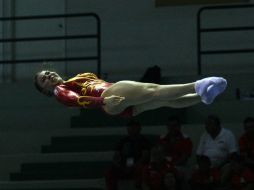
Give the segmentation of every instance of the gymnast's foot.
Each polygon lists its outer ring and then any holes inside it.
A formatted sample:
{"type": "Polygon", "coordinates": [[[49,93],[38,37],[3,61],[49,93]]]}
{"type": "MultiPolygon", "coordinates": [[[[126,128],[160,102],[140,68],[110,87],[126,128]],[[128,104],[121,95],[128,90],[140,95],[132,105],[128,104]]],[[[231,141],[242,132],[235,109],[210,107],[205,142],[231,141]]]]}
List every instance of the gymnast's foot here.
{"type": "Polygon", "coordinates": [[[211,79],[213,82],[214,83],[209,86],[208,87],[204,92],[201,97],[202,102],[206,104],[210,104],[214,101],[215,97],[216,97],[220,94],[225,90],[227,85],[227,81],[224,78],[220,77],[215,77],[211,79]]]}
{"type": "Polygon", "coordinates": [[[202,95],[206,92],[208,87],[213,84],[214,84],[214,80],[215,82],[217,78],[220,78],[218,77],[209,77],[199,80],[198,79],[195,83],[195,91],[198,95],[202,97],[202,95]]]}

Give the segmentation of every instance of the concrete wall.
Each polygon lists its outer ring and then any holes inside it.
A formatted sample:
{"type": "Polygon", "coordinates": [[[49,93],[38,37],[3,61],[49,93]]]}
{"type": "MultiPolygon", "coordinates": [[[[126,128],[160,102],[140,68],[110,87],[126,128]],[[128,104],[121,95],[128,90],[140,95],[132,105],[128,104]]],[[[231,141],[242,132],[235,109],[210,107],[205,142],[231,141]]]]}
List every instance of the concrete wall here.
{"type": "MultiPolygon", "coordinates": [[[[197,22],[197,15],[200,5],[190,6],[179,6],[155,7],[155,2],[152,0],[129,1],[119,0],[106,0],[108,1],[99,0],[51,1],[47,0],[5,1],[6,6],[5,14],[8,16],[11,12],[9,2],[15,2],[14,11],[15,16],[28,15],[55,14],[69,13],[92,12],[96,13],[100,16],[102,24],[102,72],[109,80],[130,79],[139,79],[147,67],[157,64],[161,67],[163,76],[197,75],[197,36],[196,32],[197,22]]],[[[220,55],[204,56],[202,60],[204,69],[204,74],[234,74],[248,72],[252,72],[253,68],[252,62],[254,58],[252,54],[238,54],[236,55],[220,55]]],[[[251,31],[241,33],[237,32],[225,33],[211,33],[202,35],[202,46],[204,50],[215,49],[225,49],[252,48],[252,43],[254,36],[251,31]]],[[[210,11],[204,12],[202,26],[205,27],[237,26],[252,25],[253,9],[246,9],[242,10],[236,9],[237,10],[210,11]]],[[[36,30],[45,34],[49,33],[54,34],[61,34],[78,30],[83,31],[87,31],[91,30],[90,24],[87,25],[87,20],[77,21],[75,26],[68,21],[60,20],[49,22],[42,27],[40,24],[33,30],[29,28],[16,26],[16,35],[28,34],[34,34],[36,30]]],[[[62,55],[66,54],[64,44],[60,43],[44,44],[39,43],[32,45],[28,43],[16,47],[17,55],[24,55],[29,54],[34,56],[43,55],[62,55]],[[44,51],[40,49],[45,46],[44,51]]],[[[73,74],[83,71],[94,71],[94,65],[79,62],[68,64],[69,74],[73,74]]],[[[83,45],[90,42],[79,42],[75,41],[67,46],[67,54],[86,53],[91,50],[83,45]]],[[[24,65],[17,66],[16,73],[19,79],[29,76],[36,70],[42,69],[40,63],[34,66],[28,67],[24,65]],[[23,69],[27,68],[28,73],[23,69]]],[[[52,66],[62,74],[66,65],[57,63],[52,66]]]]}
{"type": "MultiPolygon", "coordinates": [[[[15,1],[15,16],[28,15],[53,14],[87,12],[95,12],[100,16],[102,23],[102,72],[109,80],[113,81],[121,79],[139,79],[142,75],[147,67],[155,65],[159,65],[162,69],[162,75],[167,78],[179,76],[190,76],[194,80],[200,77],[196,75],[197,71],[196,40],[196,18],[197,12],[200,6],[189,6],[156,8],[153,0],[117,0],[74,0],[58,1],[44,0],[26,0],[22,1],[15,1]]],[[[37,151],[37,147],[42,143],[47,141],[47,137],[25,136],[26,132],[33,131],[35,127],[39,129],[66,128],[70,127],[70,117],[79,113],[78,109],[68,109],[60,105],[53,100],[50,100],[36,92],[33,86],[33,76],[36,71],[42,68],[41,64],[33,65],[17,65],[14,73],[11,69],[12,66],[1,66],[0,73],[4,72],[9,80],[13,74],[17,77],[17,82],[0,83],[0,98],[1,102],[0,107],[0,118],[1,122],[0,132],[4,137],[1,142],[3,152],[7,153],[17,153],[24,149],[24,152],[37,151]],[[12,132],[22,131],[21,136],[17,137],[12,135],[12,132]],[[14,141],[21,142],[12,146],[12,149],[8,149],[9,144],[14,141]],[[27,142],[21,139],[26,138],[27,142]],[[24,146],[29,148],[19,148],[24,146]]],[[[209,57],[204,60],[210,63],[204,67],[205,75],[224,75],[229,76],[233,75],[237,78],[237,73],[253,73],[252,54],[247,56],[233,57],[209,57]]],[[[238,43],[241,46],[250,45],[252,40],[251,34],[240,36],[238,35],[229,37],[224,35],[209,37],[207,48],[226,48],[231,47],[238,43]]],[[[244,17],[245,21],[246,15],[239,12],[236,15],[231,12],[225,14],[209,13],[206,18],[204,25],[209,24],[219,25],[224,26],[225,23],[231,23],[236,20],[239,24],[244,17]]],[[[70,74],[95,69],[91,66],[81,63],[80,64],[70,65],[70,74]]],[[[63,32],[58,26],[63,23],[56,22],[48,26],[46,25],[42,27],[47,31],[47,27],[59,34],[63,32]]],[[[24,49],[29,50],[32,55],[38,54],[37,50],[32,46],[25,44],[17,49],[21,51],[16,54],[22,53],[24,49]]],[[[55,45],[56,46],[45,47],[45,52],[52,51],[62,52],[61,46],[55,45]]],[[[75,49],[69,48],[69,53],[81,52],[85,50],[77,45],[75,49]]],[[[18,34],[27,34],[35,32],[22,28],[18,28],[18,34]]],[[[64,65],[58,65],[54,64],[54,66],[60,73],[64,73],[64,65]]],[[[247,11],[247,22],[250,24],[253,16],[252,12],[247,11]]],[[[86,30],[86,27],[81,20],[78,26],[81,30],[86,30]]],[[[70,32],[78,28],[71,28],[67,21],[66,26],[70,32]]],[[[9,5],[6,5],[5,10],[8,17],[10,10],[9,5]]],[[[233,89],[229,95],[225,96],[224,100],[233,96],[233,89]]],[[[252,85],[252,79],[248,84],[252,85]]],[[[6,3],[10,1],[3,1],[6,3]]]]}

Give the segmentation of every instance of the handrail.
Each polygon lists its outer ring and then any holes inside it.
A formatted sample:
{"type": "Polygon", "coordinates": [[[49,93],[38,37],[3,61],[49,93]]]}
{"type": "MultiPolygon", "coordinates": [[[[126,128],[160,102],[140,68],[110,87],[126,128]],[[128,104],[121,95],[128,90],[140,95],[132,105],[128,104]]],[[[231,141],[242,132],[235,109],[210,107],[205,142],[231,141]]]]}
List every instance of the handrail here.
{"type": "Polygon", "coordinates": [[[202,28],[201,25],[202,13],[207,10],[223,10],[228,9],[247,8],[254,8],[254,4],[237,4],[235,5],[224,5],[212,6],[208,6],[200,8],[197,14],[197,69],[198,75],[202,75],[202,62],[201,58],[202,54],[220,54],[245,53],[254,52],[254,48],[237,49],[223,50],[215,50],[203,51],[201,45],[201,33],[208,32],[222,32],[241,31],[254,30],[254,26],[246,26],[226,27],[206,28],[202,28]]]}
{"type": "Polygon", "coordinates": [[[75,13],[73,14],[66,14],[44,15],[28,16],[6,17],[0,17],[0,22],[8,22],[12,21],[16,22],[23,20],[34,20],[43,19],[47,20],[49,19],[64,18],[87,17],[93,17],[96,21],[96,32],[91,34],[77,35],[45,36],[41,36],[39,37],[33,36],[17,38],[12,38],[0,39],[0,43],[16,43],[21,42],[46,41],[58,40],[81,39],[97,39],[96,46],[96,55],[94,56],[88,56],[64,57],[47,57],[35,59],[18,59],[4,60],[0,61],[0,64],[6,64],[27,63],[47,61],[69,61],[92,60],[97,60],[97,74],[100,78],[101,72],[101,23],[100,19],[98,15],[94,13],[75,13]]]}

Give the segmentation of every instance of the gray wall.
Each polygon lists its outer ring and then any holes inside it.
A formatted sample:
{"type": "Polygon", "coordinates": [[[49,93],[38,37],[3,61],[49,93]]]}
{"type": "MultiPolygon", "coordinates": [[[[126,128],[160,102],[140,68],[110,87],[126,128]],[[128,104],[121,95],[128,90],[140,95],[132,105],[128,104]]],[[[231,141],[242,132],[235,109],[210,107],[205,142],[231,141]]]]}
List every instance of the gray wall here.
{"type": "MultiPolygon", "coordinates": [[[[168,7],[160,8],[155,8],[154,1],[150,0],[106,0],[71,0],[67,1],[55,0],[24,0],[15,2],[15,16],[28,15],[53,14],[87,12],[96,12],[102,20],[102,73],[107,76],[109,80],[113,81],[121,79],[139,79],[148,66],[159,65],[162,69],[162,74],[165,78],[178,76],[182,78],[181,82],[189,82],[188,80],[184,81],[184,77],[189,76],[194,80],[198,78],[197,74],[196,37],[196,16],[199,6],[168,7]]],[[[48,142],[48,137],[39,138],[33,135],[36,128],[52,133],[50,129],[60,128],[67,129],[70,125],[70,116],[79,114],[77,109],[68,109],[54,101],[40,95],[35,90],[32,83],[34,73],[42,68],[41,63],[27,66],[17,65],[14,74],[17,78],[17,82],[0,83],[0,115],[1,123],[0,132],[2,136],[1,141],[0,153],[14,153],[38,151],[38,145],[48,142]],[[13,145],[14,139],[21,143],[13,145]],[[19,134],[18,139],[13,133],[19,134]],[[14,148],[8,150],[10,146],[14,148]]],[[[207,57],[204,61],[208,62],[204,68],[204,75],[219,75],[237,78],[237,73],[253,73],[253,54],[247,56],[229,57],[207,57]]],[[[236,44],[240,46],[250,45],[253,39],[251,34],[241,36],[237,35],[226,39],[228,35],[211,37],[205,45],[215,48],[225,47],[224,39],[230,48],[236,44]]],[[[253,14],[247,11],[247,16],[242,13],[238,13],[239,18],[233,17],[233,13],[207,15],[205,23],[217,23],[223,25],[235,19],[238,23],[243,18],[249,22],[253,19],[253,14]]],[[[68,66],[71,74],[84,71],[92,71],[95,67],[81,63],[68,66]]],[[[25,54],[24,50],[32,55],[40,55],[36,46],[24,45],[17,47],[17,55],[25,54]]],[[[45,45],[45,54],[55,52],[63,55],[62,43],[48,46],[45,45]]],[[[63,30],[58,28],[59,22],[54,22],[42,27],[42,32],[52,31],[58,33],[63,33],[63,30]]],[[[3,71],[9,81],[12,75],[11,66],[0,66],[0,76],[3,71]]],[[[73,44],[69,44],[68,53],[82,52],[87,49],[77,45],[72,49],[73,44]]],[[[17,27],[17,35],[35,32],[17,27]]],[[[64,73],[64,64],[53,64],[60,73],[64,73]]],[[[80,20],[79,26],[81,30],[87,30],[84,22],[80,20]]],[[[69,27],[70,23],[61,23],[70,31],[78,29],[69,27]]],[[[235,85],[231,90],[229,95],[222,100],[233,97],[235,85]]],[[[250,74],[247,89],[252,85],[252,79],[250,74]]],[[[10,10],[6,4],[5,11],[8,17],[10,10]]],[[[8,47],[4,52],[8,54],[8,47]]]]}
{"type": "Polygon", "coordinates": [[[147,67],[157,64],[161,67],[164,76],[192,74],[196,74],[196,58],[194,46],[196,42],[195,29],[195,16],[197,7],[177,7],[155,8],[154,1],[141,0],[137,1],[133,0],[129,1],[119,0],[121,1],[108,1],[97,0],[93,1],[67,1],[67,12],[95,12],[100,15],[102,22],[102,53],[103,73],[107,73],[108,77],[114,79],[120,79],[131,78],[138,79],[147,67]]]}
{"type": "MultiPolygon", "coordinates": [[[[162,7],[156,8],[153,0],[128,1],[120,0],[85,0],[66,1],[56,0],[57,1],[41,0],[7,1],[2,0],[7,8],[4,12],[4,17],[13,14],[17,16],[26,15],[54,14],[88,12],[95,12],[100,16],[102,23],[102,71],[109,80],[130,79],[139,79],[147,67],[157,64],[161,67],[163,76],[197,75],[197,58],[196,17],[200,6],[182,6],[162,7]],[[15,2],[14,10],[11,10],[10,2],[15,2]]],[[[205,75],[218,74],[235,74],[248,72],[253,72],[253,63],[254,59],[252,54],[240,54],[235,55],[216,55],[203,57],[203,70],[205,75]]],[[[84,43],[73,41],[73,43],[68,43],[66,48],[63,43],[58,42],[46,44],[38,43],[30,44],[32,43],[19,44],[15,49],[17,57],[28,55],[35,57],[47,55],[64,55],[67,49],[67,55],[81,53],[85,54],[91,50],[83,44],[91,42],[84,42],[84,43]]],[[[78,31],[90,31],[92,25],[89,20],[82,20],[74,22],[61,20],[54,20],[46,24],[34,23],[34,28],[32,28],[16,25],[15,32],[15,36],[49,34],[62,35],[67,31],[70,33],[78,31]]],[[[237,32],[225,33],[211,33],[202,35],[202,46],[206,49],[225,49],[252,48],[254,37],[253,31],[241,33],[237,32]]],[[[231,11],[214,11],[204,12],[202,26],[205,27],[212,27],[249,25],[253,24],[253,9],[237,10],[231,11]]],[[[89,63],[85,62],[79,63],[68,63],[68,74],[73,74],[83,71],[93,71],[96,69],[89,63]]],[[[23,65],[17,66],[16,73],[18,80],[30,75],[35,71],[41,69],[40,64],[36,64],[36,66],[27,67],[23,65]]],[[[60,73],[64,73],[65,64],[57,63],[52,66],[57,69],[60,73]]],[[[10,53],[6,46],[5,56],[10,53]]],[[[7,30],[5,35],[9,34],[7,30]]]]}
{"type": "MultiPolygon", "coordinates": [[[[102,20],[102,45],[103,49],[102,54],[103,72],[108,74],[108,76],[116,79],[129,78],[139,78],[147,67],[156,64],[162,67],[163,76],[196,75],[197,71],[197,57],[196,53],[197,49],[196,32],[196,16],[200,6],[165,7],[155,8],[154,1],[141,0],[137,1],[133,0],[127,1],[122,0],[118,1],[113,0],[109,1],[98,0],[84,1],[67,1],[67,12],[95,12],[99,14],[102,20]]],[[[234,74],[246,72],[253,72],[253,54],[238,55],[208,56],[203,57],[204,74],[234,74]]],[[[244,48],[251,48],[254,36],[251,32],[242,33],[235,32],[231,33],[215,33],[207,35],[202,35],[202,44],[205,49],[222,49],[229,48],[233,49],[244,48]]],[[[204,12],[202,25],[203,27],[240,26],[253,24],[253,10],[236,10],[232,11],[216,11],[204,12]]]]}

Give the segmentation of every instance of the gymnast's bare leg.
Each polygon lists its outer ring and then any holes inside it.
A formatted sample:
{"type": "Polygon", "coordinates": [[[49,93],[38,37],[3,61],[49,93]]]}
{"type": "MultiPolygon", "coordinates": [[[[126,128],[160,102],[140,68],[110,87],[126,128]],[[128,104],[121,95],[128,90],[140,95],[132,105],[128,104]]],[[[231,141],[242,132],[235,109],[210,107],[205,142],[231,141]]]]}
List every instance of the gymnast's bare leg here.
{"type": "Polygon", "coordinates": [[[152,101],[145,103],[133,106],[133,116],[135,116],[141,113],[146,111],[155,109],[163,107],[180,108],[188,107],[191,106],[201,103],[201,98],[198,94],[194,93],[195,94],[188,94],[179,98],[175,99],[176,100],[163,101],[157,102],[159,101],[152,101]]]}
{"type": "Polygon", "coordinates": [[[226,80],[220,77],[208,77],[191,83],[171,85],[161,85],[150,83],[144,83],[132,81],[120,81],[114,84],[102,93],[101,97],[107,97],[113,95],[124,97],[123,101],[116,105],[104,105],[103,108],[107,113],[112,114],[116,114],[120,113],[130,106],[138,106],[143,107],[140,111],[136,111],[136,115],[139,113],[143,112],[142,110],[154,109],[158,107],[166,106],[171,107],[185,107],[190,106],[202,101],[203,103],[208,104],[212,103],[215,97],[225,90],[227,84],[226,80]]]}
{"type": "Polygon", "coordinates": [[[105,111],[111,114],[117,114],[121,112],[128,107],[131,106],[148,103],[149,102],[157,102],[159,104],[164,101],[164,102],[177,99],[178,98],[191,93],[195,93],[195,83],[191,83],[174,85],[161,85],[149,83],[144,83],[132,81],[119,81],[113,85],[103,92],[102,97],[106,97],[112,95],[120,96],[125,98],[119,105],[113,106],[104,106],[105,111]]]}

